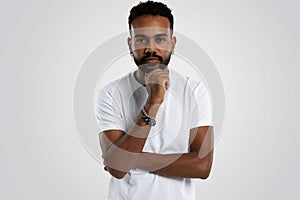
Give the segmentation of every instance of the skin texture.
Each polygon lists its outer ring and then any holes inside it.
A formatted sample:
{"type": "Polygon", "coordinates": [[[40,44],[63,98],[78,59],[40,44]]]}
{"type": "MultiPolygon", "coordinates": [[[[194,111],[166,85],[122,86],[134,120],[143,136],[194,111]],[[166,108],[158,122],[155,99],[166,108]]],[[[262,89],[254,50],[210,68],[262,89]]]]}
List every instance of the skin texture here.
{"type": "Polygon", "coordinates": [[[169,20],[166,17],[146,15],[135,18],[132,23],[131,34],[131,38],[128,38],[128,44],[130,51],[133,55],[135,62],[139,68],[137,72],[137,77],[142,83],[146,82],[144,80],[145,73],[158,68],[162,65],[164,65],[160,68],[166,68],[169,62],[171,55],[174,50],[176,43],[176,37],[172,37],[172,32],[169,28],[170,24],[169,20]],[[147,64],[144,59],[149,59],[147,64]],[[152,60],[151,64],[148,63],[152,60]],[[143,68],[147,68],[144,71],[143,68]]]}
{"type": "MultiPolygon", "coordinates": [[[[214,137],[213,128],[208,126],[197,127],[190,130],[190,152],[182,154],[163,154],[146,153],[142,152],[145,143],[151,127],[146,124],[142,118],[141,112],[139,113],[134,125],[126,132],[119,130],[107,130],[100,134],[100,142],[103,154],[105,169],[113,176],[120,179],[123,178],[130,169],[137,168],[141,169],[163,176],[170,177],[197,178],[206,179],[210,173],[213,160],[213,151],[214,137]]],[[[167,66],[176,44],[176,38],[172,36],[172,31],[169,29],[170,23],[166,17],[145,15],[137,18],[133,20],[131,30],[131,38],[128,38],[128,43],[129,49],[133,56],[138,68],[136,72],[136,78],[141,84],[145,85],[148,93],[148,97],[144,108],[149,115],[155,117],[160,106],[164,100],[165,94],[170,84],[169,75],[167,66]]]]}

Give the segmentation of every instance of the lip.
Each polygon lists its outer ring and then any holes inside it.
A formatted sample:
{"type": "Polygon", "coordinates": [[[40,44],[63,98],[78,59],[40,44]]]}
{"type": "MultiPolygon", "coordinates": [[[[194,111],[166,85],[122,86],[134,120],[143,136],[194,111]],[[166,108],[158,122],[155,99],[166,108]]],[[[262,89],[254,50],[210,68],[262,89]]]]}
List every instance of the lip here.
{"type": "Polygon", "coordinates": [[[150,57],[144,60],[146,61],[144,62],[149,63],[160,63],[160,60],[158,58],[154,57],[150,57]]]}

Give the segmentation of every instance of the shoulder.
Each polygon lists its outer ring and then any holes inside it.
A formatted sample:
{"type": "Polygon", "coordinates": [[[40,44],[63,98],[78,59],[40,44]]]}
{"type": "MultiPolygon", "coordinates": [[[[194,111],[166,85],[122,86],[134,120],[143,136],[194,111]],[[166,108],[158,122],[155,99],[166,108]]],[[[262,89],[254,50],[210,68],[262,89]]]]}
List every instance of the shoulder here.
{"type": "Polygon", "coordinates": [[[112,81],[104,86],[103,87],[99,87],[98,85],[98,88],[96,92],[97,96],[110,95],[119,91],[123,91],[124,88],[127,87],[130,82],[131,73],[128,73],[122,77],[112,81]]]}
{"type": "Polygon", "coordinates": [[[184,88],[184,89],[189,91],[192,92],[197,89],[201,89],[206,90],[206,87],[203,80],[195,80],[190,78],[190,77],[180,74],[176,71],[174,69],[170,69],[171,81],[171,85],[172,83],[174,84],[174,88],[184,88]],[[173,82],[172,80],[173,78],[173,82]]]}

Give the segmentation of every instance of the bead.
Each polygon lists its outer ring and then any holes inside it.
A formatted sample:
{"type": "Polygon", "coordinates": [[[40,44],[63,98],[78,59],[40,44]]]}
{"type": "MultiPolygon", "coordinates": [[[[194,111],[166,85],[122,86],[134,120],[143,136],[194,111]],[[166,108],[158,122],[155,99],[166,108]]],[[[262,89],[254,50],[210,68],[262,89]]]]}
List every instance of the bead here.
{"type": "Polygon", "coordinates": [[[147,124],[147,125],[151,126],[155,126],[156,124],[156,122],[154,118],[149,116],[149,114],[148,116],[144,109],[143,108],[142,113],[142,118],[147,124]]]}

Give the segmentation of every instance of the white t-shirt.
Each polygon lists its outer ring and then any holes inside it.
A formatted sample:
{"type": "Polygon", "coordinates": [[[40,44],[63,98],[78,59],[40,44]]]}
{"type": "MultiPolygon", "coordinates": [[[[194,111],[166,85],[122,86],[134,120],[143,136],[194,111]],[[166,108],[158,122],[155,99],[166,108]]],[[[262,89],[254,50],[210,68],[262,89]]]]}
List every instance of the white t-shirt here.
{"type": "MultiPolygon", "coordinates": [[[[211,106],[209,94],[203,82],[192,80],[179,74],[173,70],[169,69],[170,86],[165,94],[165,98],[158,111],[156,117],[157,124],[151,128],[150,132],[142,151],[161,154],[189,153],[189,143],[190,129],[201,126],[212,126],[211,106]]],[[[145,87],[140,84],[134,77],[133,72],[117,80],[112,82],[100,90],[97,95],[96,108],[97,121],[100,128],[99,132],[107,130],[118,129],[127,132],[133,124],[146,101],[148,94],[145,87]]],[[[131,169],[122,180],[112,177],[110,182],[108,200],[151,200],[155,199],[174,200],[192,200],[196,199],[195,192],[195,179],[187,178],[173,178],[161,176],[138,169],[131,169]]]]}

